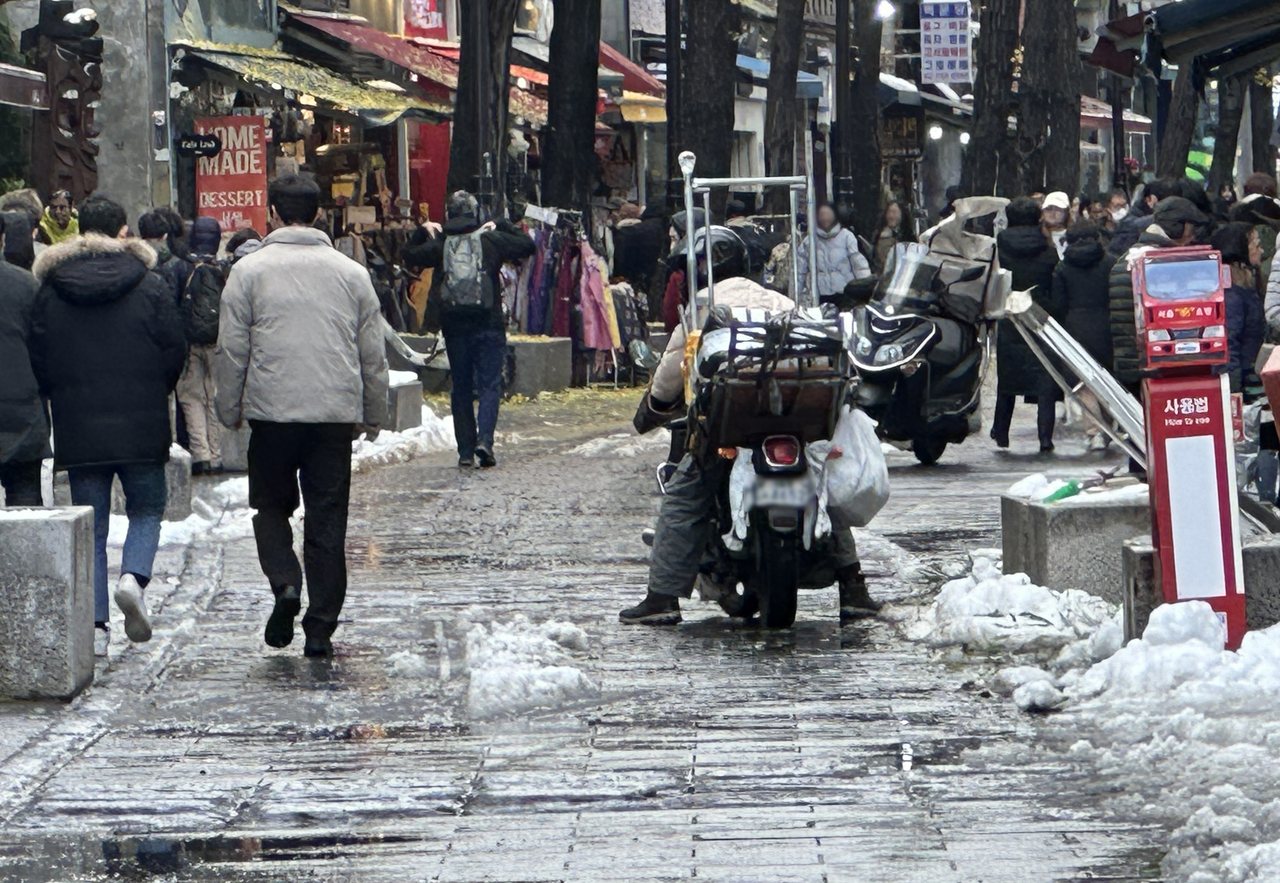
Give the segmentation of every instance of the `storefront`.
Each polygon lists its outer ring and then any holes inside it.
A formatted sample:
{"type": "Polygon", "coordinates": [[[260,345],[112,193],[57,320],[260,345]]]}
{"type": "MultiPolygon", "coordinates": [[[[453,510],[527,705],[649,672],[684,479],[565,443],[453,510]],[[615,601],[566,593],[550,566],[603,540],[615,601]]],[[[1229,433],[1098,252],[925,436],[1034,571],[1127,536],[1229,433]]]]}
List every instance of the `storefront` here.
{"type": "Polygon", "coordinates": [[[170,113],[178,138],[174,170],[179,209],[188,218],[198,213],[218,218],[225,226],[242,227],[264,223],[266,184],[277,176],[298,171],[313,172],[325,193],[326,216],[334,232],[353,224],[374,224],[408,217],[410,205],[398,199],[400,183],[397,179],[398,122],[439,123],[450,115],[446,102],[412,95],[394,82],[373,80],[361,84],[278,50],[198,44],[173,45],[174,71],[170,113]],[[216,144],[201,139],[211,135],[216,136],[216,144]]]}

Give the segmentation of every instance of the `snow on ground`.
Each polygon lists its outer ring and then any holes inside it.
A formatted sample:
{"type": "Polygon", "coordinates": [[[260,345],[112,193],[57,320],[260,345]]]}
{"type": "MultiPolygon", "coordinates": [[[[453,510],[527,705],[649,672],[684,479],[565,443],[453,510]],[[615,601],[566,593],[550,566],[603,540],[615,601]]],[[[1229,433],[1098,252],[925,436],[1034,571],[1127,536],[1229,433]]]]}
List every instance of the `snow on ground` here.
{"type": "Polygon", "coordinates": [[[456,440],[452,420],[440,417],[428,406],[423,404],[422,425],[402,432],[384,431],[372,442],[363,436],[353,444],[353,472],[359,474],[377,466],[406,462],[420,456],[456,449],[456,440]]]}
{"type": "Polygon", "coordinates": [[[974,552],[970,575],[945,584],[934,603],[906,625],[909,635],[954,656],[963,651],[992,656],[1013,655],[1018,664],[1002,669],[987,681],[990,689],[1026,710],[1062,712],[1048,726],[1075,739],[1071,754],[1109,783],[1106,809],[1123,817],[1164,825],[1172,831],[1161,877],[1173,883],[1257,883],[1280,880],[1280,626],[1249,634],[1238,652],[1224,652],[1224,633],[1216,613],[1202,601],[1157,607],[1143,638],[1123,646],[1119,612],[1102,600],[1075,591],[1061,592],[1033,585],[1025,575],[1002,575],[996,551],[974,552]]]}
{"type": "Polygon", "coordinates": [[[508,622],[476,623],[466,635],[466,662],[469,673],[468,706],[472,718],[487,719],[542,708],[553,708],[598,696],[601,688],[573,663],[573,653],[582,654],[588,649],[589,639],[582,629],[569,623],[553,621],[535,625],[521,614],[508,622]]]}
{"type": "MultiPolygon", "coordinates": [[[[252,511],[248,507],[248,476],[238,476],[222,481],[203,497],[193,496],[192,504],[193,514],[183,521],[161,523],[160,547],[187,546],[200,536],[229,540],[252,535],[252,511]]],[[[111,514],[107,545],[114,547],[123,546],[128,528],[128,520],[125,515],[111,514]]]]}
{"type": "Polygon", "coordinates": [[[568,452],[568,456],[609,456],[623,458],[637,457],[668,449],[670,445],[670,432],[664,429],[641,436],[631,433],[619,433],[593,439],[578,446],[568,452]]]}

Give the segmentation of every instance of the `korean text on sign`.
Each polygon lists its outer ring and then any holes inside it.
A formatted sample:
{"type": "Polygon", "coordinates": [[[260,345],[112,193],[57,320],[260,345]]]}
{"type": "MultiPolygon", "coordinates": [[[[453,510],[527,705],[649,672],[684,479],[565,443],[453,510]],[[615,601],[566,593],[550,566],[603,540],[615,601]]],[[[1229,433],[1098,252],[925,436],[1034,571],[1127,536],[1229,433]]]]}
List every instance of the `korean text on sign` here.
{"type": "Polygon", "coordinates": [[[971,22],[969,2],[922,2],[920,6],[921,30],[922,82],[929,83],[972,82],[971,53],[971,22]]]}

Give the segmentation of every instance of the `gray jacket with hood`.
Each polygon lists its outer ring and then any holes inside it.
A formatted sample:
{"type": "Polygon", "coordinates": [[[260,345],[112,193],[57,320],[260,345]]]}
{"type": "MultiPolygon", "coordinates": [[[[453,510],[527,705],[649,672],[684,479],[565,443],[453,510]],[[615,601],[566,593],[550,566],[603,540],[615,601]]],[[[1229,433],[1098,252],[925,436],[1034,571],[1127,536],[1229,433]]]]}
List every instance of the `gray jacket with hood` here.
{"type": "Polygon", "coordinates": [[[296,225],[276,230],[264,239],[261,248],[235,263],[222,296],[218,344],[215,356],[218,414],[223,423],[233,427],[243,419],[282,423],[339,423],[383,425],[387,411],[388,370],[383,341],[379,301],[366,270],[334,249],[328,235],[313,228],[296,225]]]}

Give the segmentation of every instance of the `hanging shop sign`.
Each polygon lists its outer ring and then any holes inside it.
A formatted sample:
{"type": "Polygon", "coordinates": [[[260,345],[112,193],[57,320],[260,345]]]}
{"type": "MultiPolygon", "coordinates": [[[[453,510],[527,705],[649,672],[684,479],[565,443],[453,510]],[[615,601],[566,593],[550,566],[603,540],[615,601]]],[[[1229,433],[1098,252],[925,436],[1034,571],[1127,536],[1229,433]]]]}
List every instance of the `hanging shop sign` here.
{"type": "Polygon", "coordinates": [[[973,82],[970,2],[966,0],[959,2],[929,2],[920,3],[922,76],[922,82],[927,84],[973,82]]]}
{"type": "Polygon", "coordinates": [[[196,119],[195,132],[196,136],[217,138],[222,148],[213,155],[197,155],[196,182],[198,214],[216,219],[225,232],[249,228],[265,234],[267,221],[267,140],[264,118],[258,115],[196,119]]]}
{"type": "Polygon", "coordinates": [[[222,145],[221,139],[215,134],[193,134],[180,135],[176,142],[176,150],[180,156],[191,157],[214,157],[221,151],[222,145]]]}

